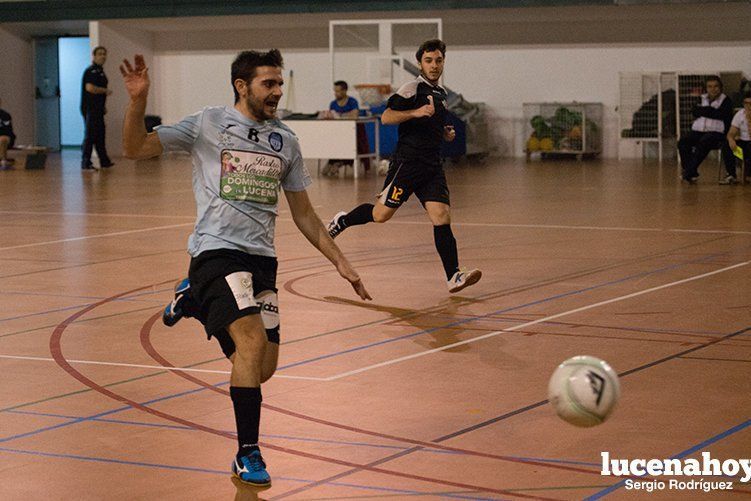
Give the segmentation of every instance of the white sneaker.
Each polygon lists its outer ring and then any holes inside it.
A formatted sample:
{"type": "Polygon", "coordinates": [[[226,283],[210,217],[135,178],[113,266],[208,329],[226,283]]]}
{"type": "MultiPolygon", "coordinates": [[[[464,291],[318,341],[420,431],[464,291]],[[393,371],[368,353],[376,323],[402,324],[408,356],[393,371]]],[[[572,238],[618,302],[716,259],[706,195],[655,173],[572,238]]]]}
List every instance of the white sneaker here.
{"type": "Polygon", "coordinates": [[[331,238],[334,239],[346,228],[341,224],[341,218],[347,214],[347,212],[341,211],[334,216],[327,226],[327,230],[331,238]]]}
{"type": "Polygon", "coordinates": [[[477,269],[468,270],[461,269],[453,275],[447,282],[448,288],[450,293],[455,293],[460,291],[467,287],[477,283],[480,279],[483,273],[477,269]]]}
{"type": "Polygon", "coordinates": [[[737,180],[734,176],[728,175],[724,178],[724,179],[719,181],[720,186],[721,185],[732,185],[737,184],[737,180]]]}

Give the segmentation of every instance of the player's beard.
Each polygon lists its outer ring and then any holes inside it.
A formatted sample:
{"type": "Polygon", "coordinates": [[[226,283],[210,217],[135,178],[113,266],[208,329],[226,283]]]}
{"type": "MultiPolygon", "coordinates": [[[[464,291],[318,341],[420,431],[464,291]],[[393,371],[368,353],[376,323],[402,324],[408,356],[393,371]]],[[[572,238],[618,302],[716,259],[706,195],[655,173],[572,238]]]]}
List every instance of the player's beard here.
{"type": "Polygon", "coordinates": [[[276,105],[270,110],[268,105],[274,102],[278,105],[278,101],[269,96],[262,100],[252,93],[246,98],[246,105],[251,114],[261,121],[272,119],[276,117],[276,105]]]}
{"type": "Polygon", "coordinates": [[[440,70],[432,74],[430,72],[426,72],[423,70],[421,70],[423,77],[431,83],[433,84],[437,84],[437,83],[440,79],[442,75],[442,71],[440,70]]]}

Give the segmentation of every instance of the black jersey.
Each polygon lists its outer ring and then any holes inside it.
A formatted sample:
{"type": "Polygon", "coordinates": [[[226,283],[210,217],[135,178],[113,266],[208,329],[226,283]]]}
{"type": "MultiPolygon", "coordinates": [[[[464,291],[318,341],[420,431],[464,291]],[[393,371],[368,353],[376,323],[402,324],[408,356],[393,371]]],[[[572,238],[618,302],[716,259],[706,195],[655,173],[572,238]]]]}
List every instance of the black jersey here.
{"type": "Polygon", "coordinates": [[[106,98],[106,94],[93,94],[86,91],[85,88],[86,84],[90,83],[98,87],[106,88],[108,84],[108,80],[101,65],[93,64],[84,71],[82,81],[81,112],[84,116],[89,113],[100,114],[104,114],[106,98]]]}
{"type": "Polygon", "coordinates": [[[405,111],[419,108],[429,103],[428,96],[432,94],[435,112],[432,116],[412,119],[406,121],[399,124],[398,134],[397,155],[403,158],[411,158],[420,157],[423,161],[434,162],[440,161],[440,151],[443,139],[447,113],[446,106],[447,92],[440,86],[429,83],[421,74],[414,80],[406,83],[400,87],[396,93],[389,98],[387,107],[396,111],[405,111]]]}

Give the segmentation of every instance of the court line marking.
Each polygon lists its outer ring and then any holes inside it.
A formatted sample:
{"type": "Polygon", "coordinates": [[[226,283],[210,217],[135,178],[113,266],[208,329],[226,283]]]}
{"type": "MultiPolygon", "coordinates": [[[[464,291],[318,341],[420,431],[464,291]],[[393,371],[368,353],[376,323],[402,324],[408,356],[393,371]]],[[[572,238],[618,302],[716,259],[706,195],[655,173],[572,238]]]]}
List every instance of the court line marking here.
{"type": "MultiPolygon", "coordinates": [[[[624,231],[647,232],[667,232],[688,233],[711,234],[730,234],[751,235],[751,231],[731,230],[714,230],[692,229],[670,228],[627,227],[587,226],[565,225],[525,224],[501,223],[488,223],[456,222],[452,221],[452,226],[472,226],[489,227],[512,228],[547,229],[593,230],[598,231],[624,231]]],[[[422,225],[433,224],[429,221],[405,221],[392,219],[389,224],[422,225]]]]}
{"type": "MultiPolygon", "coordinates": [[[[0,452],[29,455],[60,459],[69,459],[92,462],[109,463],[158,469],[162,469],[212,474],[227,476],[228,472],[224,470],[217,470],[206,468],[145,462],[95,456],[89,456],[70,454],[65,454],[4,447],[0,447],[0,452]]],[[[416,496],[437,495],[454,498],[463,499],[489,501],[495,501],[499,498],[485,498],[469,495],[476,491],[467,490],[443,492],[428,492],[414,491],[383,486],[362,485],[358,484],[341,482],[331,482],[338,487],[348,487],[372,491],[379,491],[412,495],[416,496]]],[[[275,476],[277,480],[298,483],[308,483],[312,480],[282,476],[275,476]]]]}
{"type": "MultiPolygon", "coordinates": [[[[364,447],[405,451],[411,447],[373,443],[311,438],[313,437],[295,436],[263,433],[260,437],[295,441],[364,447]]],[[[199,431],[183,425],[175,425],[116,419],[96,418],[90,421],[117,424],[190,431],[199,431]]],[[[601,463],[587,462],[574,460],[547,458],[525,457],[516,457],[523,461],[569,464],[597,467],[601,466],[601,463]]],[[[83,416],[77,416],[61,414],[18,410],[3,411],[13,414],[49,417],[71,420],[79,419],[83,416]]],[[[463,452],[427,447],[416,452],[426,452],[453,455],[467,455],[463,452]]]]}
{"type": "MultiPolygon", "coordinates": [[[[537,408],[548,403],[547,399],[506,413],[493,419],[482,422],[444,436],[431,440],[431,443],[439,443],[465,434],[520,414],[537,408]]],[[[648,369],[665,362],[674,359],[683,354],[697,351],[708,347],[720,341],[721,340],[715,340],[654,361],[628,370],[619,374],[620,377],[625,377],[631,374],[648,369]]],[[[368,465],[381,464],[397,459],[403,458],[414,452],[418,452],[425,445],[421,445],[378,460],[368,465]]],[[[338,474],[327,479],[316,481],[315,485],[311,484],[304,488],[298,489],[294,492],[288,492],[283,495],[295,494],[319,485],[329,482],[333,479],[339,479],[349,475],[354,474],[362,470],[355,469],[343,474],[338,474]]],[[[751,330],[751,326],[726,335],[723,339],[729,339],[747,332],[751,330]]],[[[592,473],[597,474],[599,472],[590,470],[592,473]]],[[[409,443],[416,443],[412,441],[409,443]]]]}
{"type": "Polygon", "coordinates": [[[714,361],[725,362],[734,362],[751,363],[751,360],[741,359],[721,358],[709,357],[682,356],[681,359],[688,360],[714,361]]]}
{"type": "MultiPolygon", "coordinates": [[[[184,392],[178,395],[174,395],[167,397],[163,397],[158,400],[162,400],[166,399],[184,395],[191,394],[201,390],[192,390],[194,391],[184,392]]],[[[51,427],[46,429],[38,430],[30,433],[34,434],[38,433],[42,431],[46,431],[48,429],[55,429],[60,427],[51,427]]],[[[0,440],[4,442],[4,441],[9,440],[16,438],[21,438],[18,436],[16,437],[11,437],[7,439],[0,440]]],[[[114,412],[119,412],[117,409],[116,411],[112,411],[105,413],[105,415],[114,412]]],[[[91,384],[95,384],[93,382],[89,381],[85,383],[88,385],[91,384]]],[[[128,402],[131,402],[131,407],[136,403],[128,400],[128,402]]],[[[59,348],[59,344],[57,347],[57,353],[60,353],[59,348]]],[[[63,366],[67,371],[69,369],[63,366]]],[[[96,391],[101,391],[102,387],[101,388],[96,391]]],[[[126,407],[122,409],[128,409],[127,405],[126,407]]],[[[690,350],[694,352],[695,349],[690,350]]],[[[76,420],[75,422],[81,422],[77,420],[76,420]]],[[[24,434],[24,436],[28,435],[29,434],[24,434]]],[[[70,366],[66,362],[66,365],[70,366]]],[[[176,420],[172,418],[171,418],[171,420],[176,420]]],[[[69,319],[65,321],[68,322],[69,319]]],[[[51,342],[51,347],[52,345],[52,340],[51,342]]],[[[80,313],[83,314],[84,312],[80,313]]],[[[71,318],[75,318],[75,315],[74,317],[71,318]]],[[[125,401],[125,399],[122,400],[125,401]]],[[[698,349],[700,348],[695,348],[698,349]]],[[[182,421],[177,421],[180,422],[182,421]]]]}
{"type": "MultiPolygon", "coordinates": [[[[291,379],[326,382],[334,381],[349,376],[449,349],[458,346],[494,337],[506,332],[511,332],[568,315],[613,303],[684,283],[696,280],[748,265],[751,261],[747,261],[727,267],[641,291],[603,301],[517,325],[480,336],[441,347],[417,353],[348,371],[332,376],[322,377],[286,375],[277,373],[274,377],[291,379]]],[[[74,364],[137,368],[203,373],[209,373],[229,375],[231,371],[190,368],[171,367],[162,365],[153,365],[84,360],[67,360],[74,364]]],[[[0,354],[0,359],[5,359],[54,362],[54,358],[0,354]]]]}
{"type": "MultiPolygon", "coordinates": [[[[684,229],[612,227],[590,226],[560,225],[543,225],[496,223],[468,223],[454,222],[453,226],[471,226],[513,228],[546,229],[564,229],[575,230],[657,232],[691,233],[702,234],[716,234],[751,235],[751,231],[684,229]]],[[[4,247],[0,247],[0,251],[33,247],[78,241],[115,236],[119,236],[151,231],[177,228],[187,226],[194,226],[193,222],[173,225],[162,226],[85,236],[4,247]]],[[[417,225],[427,225],[433,223],[418,221],[397,221],[390,221],[390,224],[417,225]]],[[[277,217],[277,221],[294,222],[291,218],[277,217]]]]}
{"type": "MultiPolygon", "coordinates": [[[[222,374],[225,375],[230,375],[232,371],[173,367],[166,366],[124,363],[86,360],[67,360],[70,364],[93,365],[134,368],[153,369],[173,371],[222,374]]],[[[54,358],[44,357],[23,356],[0,354],[0,359],[4,359],[34,361],[55,362],[54,358]]],[[[317,381],[325,381],[327,378],[286,375],[281,375],[275,374],[275,377],[294,379],[317,381]]]]}
{"type": "MultiPolygon", "coordinates": [[[[715,258],[729,254],[728,252],[717,254],[712,254],[688,261],[621,277],[617,279],[603,282],[583,288],[553,295],[522,304],[509,307],[442,325],[421,330],[404,335],[390,338],[344,350],[314,357],[281,366],[276,370],[280,371],[330,358],[339,356],[407,339],[424,334],[434,332],[440,329],[453,327],[481,320],[491,316],[521,310],[530,306],[534,306],[556,300],[586,293],[595,290],[627,282],[635,279],[659,274],[668,271],[678,269],[687,265],[696,264],[704,264],[715,258]]],[[[300,276],[284,283],[284,288],[295,294],[300,295],[289,287],[290,282],[319,275],[322,271],[305,276],[300,276]]],[[[609,267],[604,270],[619,269],[618,265],[614,268],[609,267]]],[[[557,283],[558,281],[547,283],[557,283]]],[[[748,249],[744,248],[744,252],[748,249]]]]}
{"type": "Polygon", "coordinates": [[[116,236],[128,235],[138,233],[177,228],[187,226],[193,226],[195,223],[181,223],[183,224],[170,225],[153,227],[116,232],[62,239],[11,246],[0,247],[0,251],[34,247],[46,245],[79,241],[116,236]]]}
{"type": "Polygon", "coordinates": [[[751,261],[747,261],[709,272],[632,293],[552,315],[486,334],[433,349],[420,352],[341,373],[324,379],[324,381],[333,381],[353,375],[435,353],[459,346],[494,337],[506,332],[512,332],[555,319],[635,297],[704,278],[748,265],[751,261]]]}
{"type": "MultiPolygon", "coordinates": [[[[7,215],[52,215],[78,217],[84,216],[99,217],[107,217],[157,219],[188,219],[195,222],[196,215],[171,215],[157,214],[153,215],[145,214],[117,213],[72,212],[48,211],[20,211],[0,210],[0,214],[7,215]]],[[[289,209],[280,209],[279,213],[289,213],[289,209]]],[[[321,204],[312,206],[317,209],[323,207],[321,204]]]]}
{"type": "MultiPolygon", "coordinates": [[[[274,434],[261,434],[260,437],[295,441],[321,443],[387,449],[405,450],[409,447],[392,445],[334,440],[319,439],[308,437],[302,437],[274,434]]],[[[101,418],[96,418],[91,421],[115,424],[171,429],[195,432],[198,431],[188,426],[144,422],[138,421],[101,418]]],[[[12,414],[27,415],[72,420],[79,419],[83,416],[78,416],[50,413],[16,410],[5,411],[12,414]]],[[[461,455],[462,453],[448,450],[437,449],[424,449],[428,452],[453,455],[461,455]]],[[[542,461],[567,463],[567,460],[560,460],[553,459],[542,461]]],[[[583,463],[594,467],[600,466],[600,463],[583,463]]],[[[530,461],[534,461],[536,459],[530,458],[524,458],[530,461]]],[[[229,433],[236,433],[233,431],[223,430],[229,433]]]]}
{"type": "MultiPolygon", "coordinates": [[[[371,443],[324,439],[310,437],[263,433],[259,437],[305,442],[320,443],[397,450],[402,451],[407,450],[411,447],[371,443]]],[[[183,425],[175,425],[126,420],[102,418],[95,418],[90,421],[107,423],[169,429],[188,431],[199,431],[183,425]]],[[[562,459],[527,457],[515,457],[521,461],[570,464],[597,467],[601,466],[601,463],[597,463],[562,459]]],[[[1,411],[14,414],[56,418],[70,420],[80,419],[83,417],[63,414],[16,410],[1,411]]],[[[426,447],[416,452],[426,452],[453,455],[466,455],[465,452],[426,447]]],[[[235,432],[224,430],[228,433],[235,433],[235,432]]]]}
{"type": "MultiPolygon", "coordinates": [[[[20,315],[13,317],[0,318],[0,323],[30,318],[33,317],[50,315],[76,309],[87,306],[92,303],[83,303],[85,304],[74,305],[48,310],[20,315]]],[[[136,301],[153,303],[157,303],[159,300],[139,300],[121,300],[124,301],[136,301]]],[[[166,289],[159,292],[165,292],[170,289],[166,289]]]]}
{"type": "Polygon", "coordinates": [[[0,214],[7,215],[52,215],[77,217],[81,216],[102,217],[141,218],[164,219],[190,219],[195,222],[195,216],[163,215],[134,214],[122,213],[106,213],[72,212],[42,211],[18,211],[0,210],[0,214]]]}

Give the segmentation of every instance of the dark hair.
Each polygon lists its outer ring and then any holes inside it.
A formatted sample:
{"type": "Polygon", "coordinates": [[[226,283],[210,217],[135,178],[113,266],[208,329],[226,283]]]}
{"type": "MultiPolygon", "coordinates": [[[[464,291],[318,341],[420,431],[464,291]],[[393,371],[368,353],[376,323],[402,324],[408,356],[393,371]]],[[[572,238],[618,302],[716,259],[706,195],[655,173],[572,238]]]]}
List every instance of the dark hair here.
{"type": "Polygon", "coordinates": [[[720,87],[720,90],[723,90],[723,83],[720,77],[716,75],[709,75],[705,80],[705,87],[709,82],[714,81],[718,82],[720,87]]]}
{"type": "Polygon", "coordinates": [[[433,39],[425,41],[421,44],[416,53],[416,58],[419,63],[424,52],[432,52],[436,50],[439,50],[445,58],[446,48],[446,44],[442,41],[438,39],[433,39]]]}
{"type": "Polygon", "coordinates": [[[104,50],[106,53],[107,51],[106,47],[102,46],[96,46],[92,51],[92,55],[95,55],[98,50],[104,50]]]}
{"type": "Polygon", "coordinates": [[[747,99],[751,99],[751,90],[747,90],[743,92],[743,96],[742,98],[743,100],[747,99]]]}
{"type": "Polygon", "coordinates": [[[255,76],[257,67],[262,66],[283,67],[283,59],[279,49],[273,49],[265,53],[254,51],[244,51],[238,54],[231,66],[231,82],[236,104],[239,100],[239,94],[234,85],[235,80],[241,79],[249,84],[255,76]]]}
{"type": "Polygon", "coordinates": [[[334,86],[338,86],[342,88],[344,91],[348,90],[348,86],[347,82],[342,80],[337,80],[339,81],[334,82],[334,86]]]}

